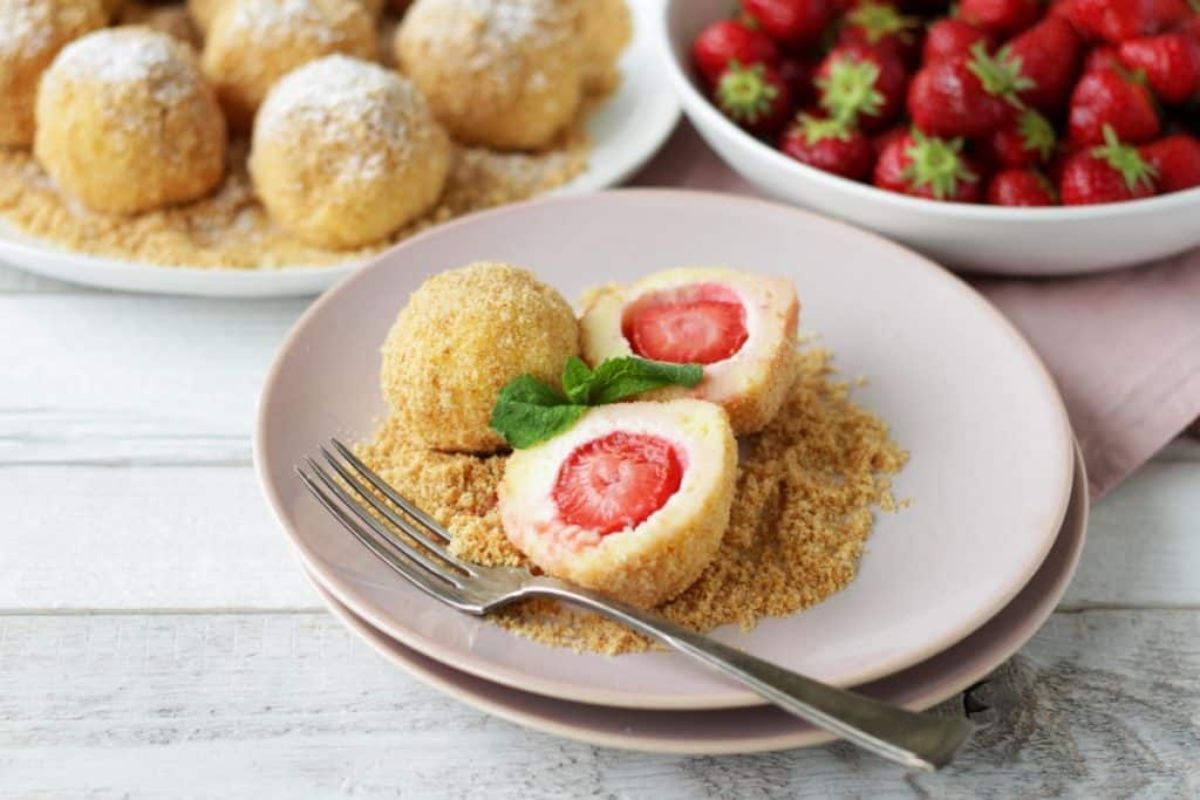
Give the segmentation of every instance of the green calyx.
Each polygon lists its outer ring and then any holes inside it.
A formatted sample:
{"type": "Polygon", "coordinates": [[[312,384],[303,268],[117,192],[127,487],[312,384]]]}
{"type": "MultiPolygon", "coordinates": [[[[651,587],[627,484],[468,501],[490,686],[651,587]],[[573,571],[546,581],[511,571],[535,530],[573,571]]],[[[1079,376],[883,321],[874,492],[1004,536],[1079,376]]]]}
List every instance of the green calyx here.
{"type": "Polygon", "coordinates": [[[1037,86],[1035,81],[1022,74],[1022,58],[1012,55],[1010,47],[1003,47],[995,56],[989,55],[983,41],[978,41],[970,47],[972,57],[967,66],[970,71],[977,76],[985,91],[990,95],[1001,98],[1018,108],[1025,107],[1017,93],[1037,86]]]}
{"type": "Polygon", "coordinates": [[[1023,109],[1019,116],[1017,123],[1023,147],[1027,151],[1036,152],[1042,161],[1048,160],[1053,153],[1056,143],[1056,135],[1053,127],[1043,115],[1031,109],[1023,109]]]}
{"type": "Polygon", "coordinates": [[[963,141],[960,137],[950,140],[929,136],[914,128],[911,134],[913,142],[905,151],[908,162],[900,175],[915,189],[928,187],[935,198],[944,199],[955,195],[960,181],[971,181],[976,179],[975,175],[966,165],[961,156],[963,141]]]}
{"type": "Polygon", "coordinates": [[[767,81],[763,64],[742,66],[735,60],[730,62],[716,86],[715,95],[717,103],[725,113],[737,120],[752,124],[771,113],[773,103],[778,95],[778,88],[767,81]]]}
{"type": "Polygon", "coordinates": [[[1140,185],[1148,189],[1153,189],[1158,170],[1142,158],[1136,147],[1122,143],[1111,125],[1104,125],[1103,130],[1105,144],[1096,146],[1089,151],[1092,156],[1103,161],[1121,175],[1128,190],[1133,191],[1140,185]]]}
{"type": "Polygon", "coordinates": [[[853,124],[860,115],[878,116],[887,98],[875,86],[880,73],[878,65],[871,61],[848,56],[834,60],[826,76],[818,77],[815,83],[820,92],[819,104],[828,114],[830,118],[843,121],[847,124],[853,124]]]}
{"type": "Polygon", "coordinates": [[[848,141],[851,137],[852,130],[850,124],[841,119],[824,117],[816,117],[806,113],[801,113],[797,116],[793,131],[802,136],[807,146],[812,146],[827,139],[836,139],[842,141],[848,141]]]}
{"type": "Polygon", "coordinates": [[[848,23],[862,29],[869,43],[875,45],[889,35],[894,35],[908,45],[914,41],[914,31],[920,22],[914,17],[903,15],[890,5],[864,1],[844,17],[848,23]]]}

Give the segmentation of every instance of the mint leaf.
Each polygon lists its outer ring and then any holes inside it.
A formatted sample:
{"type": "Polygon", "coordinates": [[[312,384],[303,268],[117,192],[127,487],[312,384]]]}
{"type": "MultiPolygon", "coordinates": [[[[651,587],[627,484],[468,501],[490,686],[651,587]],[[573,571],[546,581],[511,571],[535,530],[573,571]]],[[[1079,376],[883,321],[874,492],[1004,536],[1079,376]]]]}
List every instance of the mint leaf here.
{"type": "Polygon", "coordinates": [[[611,403],[636,394],[670,385],[679,385],[690,387],[697,385],[703,377],[703,366],[696,364],[677,364],[647,360],[631,356],[604,360],[594,371],[588,397],[589,404],[596,405],[611,403]]]}
{"type": "Polygon", "coordinates": [[[528,447],[550,438],[570,428],[587,410],[586,405],[572,404],[564,394],[530,375],[522,375],[505,386],[501,391],[491,416],[490,425],[511,446],[518,449],[528,447]]]}
{"type": "Polygon", "coordinates": [[[571,402],[586,405],[588,401],[588,395],[593,375],[592,371],[583,360],[576,356],[570,356],[564,366],[562,380],[564,391],[571,402]]]}

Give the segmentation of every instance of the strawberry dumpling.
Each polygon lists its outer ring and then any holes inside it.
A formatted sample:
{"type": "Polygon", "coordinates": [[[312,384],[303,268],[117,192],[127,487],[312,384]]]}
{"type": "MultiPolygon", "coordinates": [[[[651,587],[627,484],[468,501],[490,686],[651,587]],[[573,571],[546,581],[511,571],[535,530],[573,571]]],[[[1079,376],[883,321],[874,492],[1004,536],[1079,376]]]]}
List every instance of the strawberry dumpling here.
{"type": "Polygon", "coordinates": [[[512,452],[498,494],[503,528],[510,541],[544,572],[641,607],[652,607],[673,598],[695,581],[717,552],[728,521],[736,477],[737,444],[725,413],[714,404],[688,399],[674,401],[621,403],[592,407],[571,429],[532,447],[512,452]]]}
{"type": "Polygon", "coordinates": [[[594,366],[607,358],[632,355],[657,361],[702,364],[704,379],[694,388],[671,387],[654,392],[652,398],[696,397],[722,405],[728,413],[736,434],[759,432],[774,417],[795,377],[795,350],[799,305],[794,286],[786,279],[757,276],[724,268],[677,268],[653,274],[630,286],[604,286],[590,292],[585,299],[581,327],[581,350],[586,361],[594,366]]]}

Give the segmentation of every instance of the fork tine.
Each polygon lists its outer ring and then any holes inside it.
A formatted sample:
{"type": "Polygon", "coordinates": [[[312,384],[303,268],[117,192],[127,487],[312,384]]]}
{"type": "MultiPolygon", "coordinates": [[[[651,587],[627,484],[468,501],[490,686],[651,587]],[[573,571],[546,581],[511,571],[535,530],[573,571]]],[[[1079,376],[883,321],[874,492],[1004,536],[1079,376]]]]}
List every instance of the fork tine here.
{"type": "Polygon", "coordinates": [[[336,438],[332,438],[330,442],[343,458],[349,463],[379,491],[390,500],[424,525],[433,533],[447,543],[451,541],[451,536],[440,525],[421,509],[396,492],[393,488],[355,456],[353,452],[336,438]]]}
{"type": "Polygon", "coordinates": [[[314,479],[297,466],[295,471],[315,499],[367,548],[395,572],[434,598],[443,601],[458,601],[455,587],[439,575],[440,581],[432,579],[418,567],[400,553],[388,549],[365,530],[350,516],[340,508],[336,502],[318,486],[314,479]]]}
{"type": "Polygon", "coordinates": [[[434,562],[417,548],[395,535],[361,506],[354,497],[341,486],[312,458],[305,458],[309,469],[329,491],[333,493],[356,517],[385,542],[393,551],[397,550],[421,568],[458,589],[463,588],[460,579],[465,576],[449,571],[444,567],[434,562]]]}
{"type": "Polygon", "coordinates": [[[419,527],[395,512],[385,503],[379,500],[361,480],[342,465],[340,461],[323,446],[319,449],[327,462],[347,484],[357,492],[361,500],[415,540],[423,547],[429,550],[453,567],[470,575],[478,574],[471,566],[451,554],[440,540],[431,538],[419,527]]]}

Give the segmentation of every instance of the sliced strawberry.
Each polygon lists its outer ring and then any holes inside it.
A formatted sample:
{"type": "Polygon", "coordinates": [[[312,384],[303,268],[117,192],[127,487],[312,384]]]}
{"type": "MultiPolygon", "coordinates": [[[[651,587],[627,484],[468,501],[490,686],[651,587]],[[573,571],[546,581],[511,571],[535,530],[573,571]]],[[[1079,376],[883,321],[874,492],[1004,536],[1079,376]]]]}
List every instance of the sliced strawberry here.
{"type": "Polygon", "coordinates": [[[961,152],[963,143],[961,139],[949,141],[926,135],[914,128],[908,133],[887,138],[874,169],[874,183],[878,187],[905,194],[937,200],[961,202],[974,202],[978,200],[980,184],[979,172],[961,152]]]}
{"type": "Polygon", "coordinates": [[[763,31],[773,39],[783,44],[799,47],[815,44],[833,19],[834,7],[832,0],[742,0],[742,7],[747,14],[756,21],[763,31]]]}
{"type": "Polygon", "coordinates": [[[1065,105],[1078,74],[1082,52],[1082,41],[1071,25],[1059,17],[1048,17],[1011,40],[1002,50],[1003,57],[1017,64],[1019,72],[1028,84],[1017,93],[1023,101],[1048,114],[1055,114],[1065,105]]]}
{"type": "Polygon", "coordinates": [[[827,54],[818,67],[815,83],[818,91],[818,102],[829,116],[846,120],[869,132],[881,130],[893,121],[903,107],[907,75],[902,61],[894,54],[861,44],[838,45],[827,54]]]}
{"type": "Polygon", "coordinates": [[[784,132],[779,146],[784,153],[801,162],[834,174],[857,180],[865,179],[871,172],[875,159],[875,151],[869,138],[860,130],[844,121],[801,112],[793,124],[784,132]]]}
{"type": "Polygon", "coordinates": [[[1008,169],[996,173],[989,182],[986,197],[988,204],[1016,207],[1038,207],[1055,205],[1057,201],[1057,193],[1048,178],[1036,169],[1008,169]]]}
{"type": "Polygon", "coordinates": [[[745,66],[760,63],[774,66],[779,60],[779,53],[773,41],[763,32],[733,20],[722,20],[708,26],[693,40],[692,57],[697,69],[710,86],[714,86],[732,60],[745,66]]]}
{"type": "Polygon", "coordinates": [[[1037,0],[961,0],[958,7],[959,18],[1000,38],[1011,36],[1034,24],[1040,16],[1040,8],[1037,0]]]}
{"type": "Polygon", "coordinates": [[[744,66],[732,60],[714,87],[714,101],[718,108],[727,116],[750,133],[760,136],[772,135],[788,121],[792,112],[791,89],[775,68],[762,64],[744,66]]]}
{"type": "Polygon", "coordinates": [[[972,46],[977,42],[983,42],[986,49],[990,52],[993,46],[990,35],[981,29],[962,20],[947,17],[937,20],[930,25],[925,38],[922,60],[926,65],[945,60],[969,57],[972,46]]]}
{"type": "Polygon", "coordinates": [[[1102,68],[1084,74],[1074,89],[1070,102],[1068,133],[1070,141],[1077,146],[1100,144],[1105,141],[1104,128],[1109,125],[1123,143],[1146,143],[1158,136],[1161,126],[1154,100],[1148,89],[1137,79],[1118,68],[1102,68]]]}
{"type": "Polygon", "coordinates": [[[675,447],[661,437],[618,431],[585,443],[573,450],[560,468],[552,494],[561,519],[568,524],[595,531],[603,535],[636,527],[664,505],[680,486],[684,469],[675,447]]]}
{"type": "Polygon", "coordinates": [[[1067,206],[1116,202],[1148,197],[1155,194],[1155,169],[1143,159],[1136,148],[1120,141],[1111,126],[1105,126],[1103,133],[1105,144],[1080,151],[1067,158],[1063,165],[1059,188],[1062,203],[1067,206]]]}
{"type": "Polygon", "coordinates": [[[666,292],[642,298],[627,309],[623,323],[623,333],[636,354],[648,359],[673,363],[690,363],[709,364],[724,360],[737,353],[748,338],[745,307],[730,291],[720,286],[699,285],[680,291],[666,292]]]}
{"type": "Polygon", "coordinates": [[[926,133],[941,137],[974,137],[988,135],[1011,120],[1019,103],[1015,94],[1029,85],[1012,62],[988,54],[982,41],[971,47],[971,57],[940,61],[923,67],[914,77],[909,87],[907,105],[910,117],[916,126],[926,133]]]}
{"type": "Polygon", "coordinates": [[[1013,121],[977,142],[977,153],[985,162],[998,169],[1013,169],[1033,166],[1047,162],[1053,154],[1056,143],[1056,136],[1053,127],[1045,117],[1030,108],[1018,113],[1013,121]]]}
{"type": "Polygon", "coordinates": [[[1200,186],[1200,138],[1187,134],[1174,134],[1140,147],[1139,151],[1142,157],[1157,173],[1157,185],[1160,192],[1173,192],[1200,186]]]}
{"type": "Polygon", "coordinates": [[[1159,98],[1168,103],[1180,104],[1192,99],[1200,88],[1200,45],[1189,36],[1181,33],[1167,33],[1158,35],[1127,40],[1118,46],[1118,58],[1129,70],[1140,70],[1145,75],[1146,81],[1159,98]]]}

